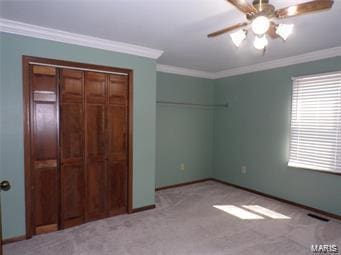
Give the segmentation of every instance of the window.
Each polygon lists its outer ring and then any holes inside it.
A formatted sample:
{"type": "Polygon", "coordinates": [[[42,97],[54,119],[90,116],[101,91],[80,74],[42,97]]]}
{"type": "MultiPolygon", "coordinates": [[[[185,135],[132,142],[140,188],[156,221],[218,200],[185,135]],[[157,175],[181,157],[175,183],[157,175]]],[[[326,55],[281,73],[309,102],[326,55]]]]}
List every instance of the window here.
{"type": "Polygon", "coordinates": [[[293,85],[291,123],[290,147],[289,166],[318,170],[341,173],[341,71],[334,73],[330,73],[294,78],[293,85]]]}

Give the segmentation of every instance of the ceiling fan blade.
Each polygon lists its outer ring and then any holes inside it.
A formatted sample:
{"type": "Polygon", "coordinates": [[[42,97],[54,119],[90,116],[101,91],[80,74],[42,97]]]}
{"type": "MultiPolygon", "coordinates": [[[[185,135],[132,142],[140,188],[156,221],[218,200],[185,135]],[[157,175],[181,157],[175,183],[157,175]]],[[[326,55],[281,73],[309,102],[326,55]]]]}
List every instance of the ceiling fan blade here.
{"type": "Polygon", "coordinates": [[[247,0],[226,0],[233,5],[241,11],[246,14],[249,13],[256,13],[257,11],[257,9],[246,1],[247,0]]]}
{"type": "Polygon", "coordinates": [[[276,17],[281,19],[293,16],[295,16],[307,13],[321,10],[330,9],[332,6],[334,2],[333,0],[314,0],[316,1],[312,1],[292,6],[290,6],[285,8],[279,9],[275,11],[275,15],[276,17]]]}
{"type": "Polygon", "coordinates": [[[228,32],[245,26],[249,24],[246,22],[242,23],[241,23],[228,27],[215,32],[208,34],[207,37],[213,37],[218,36],[220,35],[228,32]]]}
{"type": "Polygon", "coordinates": [[[268,35],[273,39],[275,39],[279,37],[277,33],[276,34],[276,30],[277,24],[273,22],[271,22],[269,29],[267,32],[268,35]]]}

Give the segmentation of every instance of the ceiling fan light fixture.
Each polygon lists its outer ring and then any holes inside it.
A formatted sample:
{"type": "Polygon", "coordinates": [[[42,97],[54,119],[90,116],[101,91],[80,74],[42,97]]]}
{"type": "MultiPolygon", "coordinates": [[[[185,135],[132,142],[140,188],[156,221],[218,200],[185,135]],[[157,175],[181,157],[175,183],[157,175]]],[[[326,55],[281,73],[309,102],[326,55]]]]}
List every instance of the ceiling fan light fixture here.
{"type": "Polygon", "coordinates": [[[294,25],[292,24],[279,24],[276,29],[276,34],[278,34],[284,41],[289,37],[293,30],[294,25]]]}
{"type": "Polygon", "coordinates": [[[256,49],[259,50],[264,50],[264,48],[268,45],[268,41],[265,35],[261,36],[256,36],[253,44],[256,49]]]}
{"type": "Polygon", "coordinates": [[[288,7],[287,11],[287,15],[289,16],[293,16],[297,14],[297,6],[295,5],[296,6],[292,6],[288,7]]]}
{"type": "Polygon", "coordinates": [[[247,32],[251,30],[255,36],[253,44],[256,49],[263,50],[263,56],[268,44],[268,38],[273,39],[277,39],[281,38],[285,41],[291,34],[294,28],[294,24],[278,24],[276,19],[282,20],[288,18],[305,14],[308,14],[319,11],[330,10],[336,0],[304,0],[307,2],[298,3],[298,4],[277,9],[275,6],[270,3],[270,0],[253,0],[251,5],[251,0],[225,0],[233,5],[246,16],[247,21],[238,23],[234,25],[216,31],[207,35],[209,38],[218,36],[226,33],[230,33],[231,38],[234,44],[239,48],[243,40],[245,40],[247,32]],[[230,32],[236,30],[239,29],[236,33],[230,32]]]}
{"type": "Polygon", "coordinates": [[[245,40],[247,33],[247,31],[243,29],[242,29],[240,30],[239,30],[235,32],[230,34],[231,39],[235,46],[238,47],[239,47],[244,40],[245,40]]]}
{"type": "Polygon", "coordinates": [[[267,17],[263,16],[257,16],[252,22],[251,27],[253,31],[256,35],[261,35],[265,34],[268,30],[270,26],[270,21],[267,17]]]}

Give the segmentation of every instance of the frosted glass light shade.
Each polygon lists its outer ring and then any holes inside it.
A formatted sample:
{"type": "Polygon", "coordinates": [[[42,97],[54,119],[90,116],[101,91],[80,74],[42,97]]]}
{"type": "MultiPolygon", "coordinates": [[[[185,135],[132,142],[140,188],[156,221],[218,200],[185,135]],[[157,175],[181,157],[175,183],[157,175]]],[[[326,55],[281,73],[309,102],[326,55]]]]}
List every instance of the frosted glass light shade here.
{"type": "Polygon", "coordinates": [[[257,16],[253,21],[251,25],[251,27],[253,31],[256,35],[261,35],[265,34],[268,30],[270,26],[270,22],[268,18],[264,16],[257,16]]]}
{"type": "Polygon", "coordinates": [[[230,34],[230,36],[232,40],[236,47],[239,47],[241,44],[243,40],[245,40],[247,32],[244,30],[239,30],[235,32],[230,34]]]}
{"type": "Polygon", "coordinates": [[[276,34],[277,34],[284,40],[286,40],[292,32],[293,30],[294,25],[292,24],[279,24],[276,30],[276,34]]]}
{"type": "Polygon", "coordinates": [[[264,36],[266,35],[264,35],[260,37],[258,36],[257,35],[254,41],[254,47],[258,50],[262,50],[268,45],[268,41],[266,37],[264,36]]]}
{"type": "Polygon", "coordinates": [[[296,15],[297,13],[297,6],[290,6],[287,11],[287,15],[290,16],[296,15]]]}

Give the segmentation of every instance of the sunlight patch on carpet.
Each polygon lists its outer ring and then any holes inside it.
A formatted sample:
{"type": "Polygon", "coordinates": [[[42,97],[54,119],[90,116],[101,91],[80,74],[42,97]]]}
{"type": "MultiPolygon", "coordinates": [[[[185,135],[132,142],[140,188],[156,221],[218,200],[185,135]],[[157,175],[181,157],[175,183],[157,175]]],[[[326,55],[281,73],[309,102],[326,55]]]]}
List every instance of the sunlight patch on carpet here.
{"type": "Polygon", "coordinates": [[[234,216],[244,220],[253,220],[264,219],[264,217],[248,211],[239,207],[232,205],[214,205],[213,207],[217,209],[221,210],[234,216]]]}
{"type": "Polygon", "coordinates": [[[264,215],[273,219],[291,219],[291,218],[287,216],[272,210],[266,208],[258,205],[243,205],[242,207],[252,211],[256,213],[264,215]]]}

